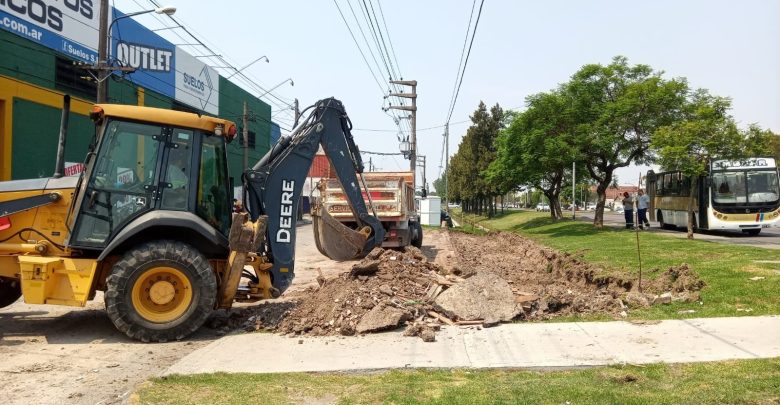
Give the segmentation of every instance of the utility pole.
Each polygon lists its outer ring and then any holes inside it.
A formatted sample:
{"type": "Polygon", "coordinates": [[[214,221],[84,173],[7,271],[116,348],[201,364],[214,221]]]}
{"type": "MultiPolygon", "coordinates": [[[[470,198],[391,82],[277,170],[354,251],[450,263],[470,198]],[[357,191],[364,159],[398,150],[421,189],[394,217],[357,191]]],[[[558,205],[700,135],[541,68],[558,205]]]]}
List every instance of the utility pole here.
{"type": "Polygon", "coordinates": [[[420,155],[419,157],[418,155],[418,167],[422,167],[423,171],[422,172],[422,184],[423,196],[427,196],[427,190],[426,169],[426,158],[424,155],[420,155]],[[421,165],[419,164],[421,161],[421,165]]]}
{"type": "Polygon", "coordinates": [[[449,122],[447,122],[445,128],[445,177],[444,181],[445,187],[444,193],[446,202],[445,208],[448,213],[449,211],[449,207],[448,184],[448,164],[449,158],[448,154],[449,146],[449,122]]]}
{"type": "Polygon", "coordinates": [[[372,157],[369,157],[369,172],[373,172],[372,157]]]}
{"type": "Polygon", "coordinates": [[[389,109],[403,110],[411,112],[411,135],[410,168],[413,174],[413,186],[416,190],[416,167],[417,163],[416,126],[416,101],[417,95],[416,90],[417,84],[417,80],[391,80],[390,83],[413,87],[411,93],[391,93],[387,95],[411,99],[412,105],[410,106],[390,106],[389,109]]]}
{"type": "Polygon", "coordinates": [[[297,98],[294,101],[294,111],[295,115],[293,129],[295,129],[298,125],[300,116],[299,101],[297,98]]]}
{"type": "Polygon", "coordinates": [[[243,124],[243,131],[242,131],[244,151],[243,152],[243,169],[245,172],[248,168],[248,146],[249,148],[248,141],[249,138],[248,133],[248,108],[247,103],[248,102],[244,101],[243,106],[243,114],[242,118],[243,124]]]}
{"type": "Polygon", "coordinates": [[[99,33],[97,71],[97,94],[96,99],[98,104],[107,102],[108,98],[108,90],[106,80],[107,72],[106,68],[108,55],[108,39],[107,24],[109,11],[109,4],[108,0],[100,0],[99,25],[99,33]]]}

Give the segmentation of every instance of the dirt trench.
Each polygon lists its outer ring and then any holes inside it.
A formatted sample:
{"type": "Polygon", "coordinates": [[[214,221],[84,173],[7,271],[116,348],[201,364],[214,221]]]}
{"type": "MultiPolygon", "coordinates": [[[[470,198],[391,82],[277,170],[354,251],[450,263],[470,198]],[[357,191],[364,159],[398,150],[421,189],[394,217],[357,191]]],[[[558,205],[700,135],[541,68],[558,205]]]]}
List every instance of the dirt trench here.
{"type": "Polygon", "coordinates": [[[264,330],[294,335],[351,335],[381,331],[406,326],[408,334],[431,340],[431,334],[443,324],[491,326],[500,321],[515,320],[542,320],[580,314],[603,314],[620,320],[633,308],[680,300],[698,300],[698,291],[705,285],[688,266],[683,264],[666,270],[643,283],[643,294],[638,293],[635,280],[607,276],[604,270],[585,261],[580,256],[556,251],[513,233],[492,233],[483,236],[433,230],[426,233],[426,243],[421,251],[412,247],[401,250],[377,249],[347,272],[324,280],[319,284],[291,294],[282,302],[272,302],[236,310],[216,318],[212,326],[226,331],[240,329],[247,331],[264,330]],[[463,310],[450,308],[442,298],[452,288],[459,289],[449,302],[474,301],[480,308],[463,310]]]}

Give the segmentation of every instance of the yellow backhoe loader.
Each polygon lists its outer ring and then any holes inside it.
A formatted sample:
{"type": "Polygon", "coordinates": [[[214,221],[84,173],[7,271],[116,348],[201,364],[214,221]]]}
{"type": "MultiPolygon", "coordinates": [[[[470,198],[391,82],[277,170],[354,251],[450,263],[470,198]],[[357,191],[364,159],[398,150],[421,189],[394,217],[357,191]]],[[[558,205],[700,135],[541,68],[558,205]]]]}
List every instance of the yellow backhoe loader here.
{"type": "Polygon", "coordinates": [[[370,215],[361,193],[363,164],[351,134],[351,124],[342,104],[336,99],[324,99],[311,106],[307,119],[289,136],[283,137],[256,165],[242,174],[247,212],[232,215],[232,191],[227,166],[226,144],[235,138],[236,124],[227,120],[178,111],[123,105],[95,105],[91,113],[97,129],[80,176],[63,177],[69,97],[65,97],[55,175],[51,178],[0,182],[0,307],[8,306],[22,296],[26,303],[81,306],[103,290],[107,314],[118,330],[137,340],[159,342],[183,338],[200,327],[216,308],[229,308],[236,301],[254,301],[280,296],[293,280],[297,209],[303,184],[318,146],[322,146],[334,166],[357,220],[354,228],[345,227],[320,208],[314,212],[315,239],[322,253],[341,261],[363,256],[384,239],[384,229],[375,216],[370,215]]]}

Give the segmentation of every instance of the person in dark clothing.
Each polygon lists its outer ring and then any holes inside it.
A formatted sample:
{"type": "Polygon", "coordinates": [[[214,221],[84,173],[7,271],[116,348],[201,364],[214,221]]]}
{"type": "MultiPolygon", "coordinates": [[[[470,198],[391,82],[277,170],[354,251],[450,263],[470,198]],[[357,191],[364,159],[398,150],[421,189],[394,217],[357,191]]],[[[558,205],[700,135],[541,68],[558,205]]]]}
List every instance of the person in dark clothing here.
{"type": "Polygon", "coordinates": [[[633,217],[634,209],[634,200],[628,192],[624,192],[623,197],[624,197],[622,201],[624,210],[624,214],[626,223],[626,229],[633,229],[634,225],[633,217]]]}

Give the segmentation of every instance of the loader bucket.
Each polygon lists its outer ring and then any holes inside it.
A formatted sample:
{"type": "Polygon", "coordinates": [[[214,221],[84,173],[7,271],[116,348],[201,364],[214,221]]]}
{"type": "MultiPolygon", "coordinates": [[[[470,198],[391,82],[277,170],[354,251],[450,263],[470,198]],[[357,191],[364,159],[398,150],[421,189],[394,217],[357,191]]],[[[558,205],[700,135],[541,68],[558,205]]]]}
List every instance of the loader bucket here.
{"type": "Polygon", "coordinates": [[[332,217],[324,206],[321,206],[313,212],[313,225],[315,237],[315,242],[318,249],[322,254],[334,260],[343,261],[360,258],[365,256],[364,248],[370,232],[370,227],[365,227],[358,231],[348,227],[332,217]]]}

